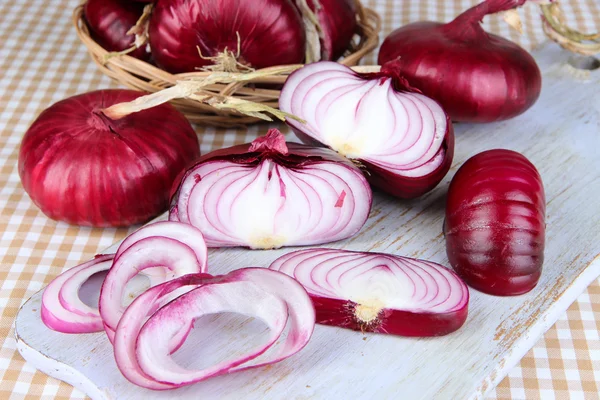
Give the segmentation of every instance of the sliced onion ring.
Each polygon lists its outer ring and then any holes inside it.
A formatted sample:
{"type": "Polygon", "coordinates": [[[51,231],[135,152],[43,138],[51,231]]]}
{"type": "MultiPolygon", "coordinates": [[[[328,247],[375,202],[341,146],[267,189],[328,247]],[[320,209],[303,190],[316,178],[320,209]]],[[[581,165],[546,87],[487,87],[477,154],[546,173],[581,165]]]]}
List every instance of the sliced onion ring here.
{"type": "MultiPolygon", "coordinates": [[[[125,309],[123,305],[124,289],[128,282],[141,271],[151,269],[155,272],[157,267],[161,267],[164,271],[161,281],[166,281],[188,274],[206,272],[207,267],[206,260],[207,253],[202,233],[194,227],[176,222],[162,222],[145,226],[135,233],[119,247],[112,266],[104,281],[101,291],[99,303],[99,309],[108,337],[112,341],[114,332],[125,309]]],[[[174,343],[175,349],[180,344],[174,343]]],[[[152,275],[156,278],[157,274],[152,275]]]]}
{"type": "Polygon", "coordinates": [[[274,363],[293,355],[304,347],[312,335],[315,317],[313,306],[305,290],[296,282],[283,274],[260,268],[248,268],[234,271],[226,275],[213,277],[205,274],[188,275],[160,285],[150,289],[137,298],[127,309],[116,330],[114,348],[117,364],[124,376],[134,384],[151,389],[159,390],[175,388],[227,373],[274,363]],[[170,356],[169,340],[172,336],[201,316],[222,312],[233,312],[256,317],[264,321],[271,331],[268,341],[242,356],[198,371],[187,370],[177,365],[170,356]],[[146,320],[146,315],[171,292],[191,285],[191,290],[161,308],[146,320]],[[280,340],[285,327],[288,327],[286,340],[280,340]]]}
{"type": "Polygon", "coordinates": [[[270,268],[290,275],[306,288],[315,306],[317,323],[363,331],[422,337],[444,335],[455,331],[463,325],[467,318],[469,294],[466,284],[453,272],[437,263],[386,254],[327,249],[310,249],[289,253],[272,262],[270,268]]]}
{"type": "Polygon", "coordinates": [[[41,314],[42,320],[46,326],[55,331],[66,333],[87,333],[103,331],[103,324],[99,312],[85,304],[79,297],[78,292],[81,285],[96,273],[108,270],[112,264],[114,254],[98,255],[93,259],[70,269],[57,276],[45,289],[42,297],[41,314]],[[68,291],[63,291],[64,286],[68,281],[70,285],[68,291]]]}

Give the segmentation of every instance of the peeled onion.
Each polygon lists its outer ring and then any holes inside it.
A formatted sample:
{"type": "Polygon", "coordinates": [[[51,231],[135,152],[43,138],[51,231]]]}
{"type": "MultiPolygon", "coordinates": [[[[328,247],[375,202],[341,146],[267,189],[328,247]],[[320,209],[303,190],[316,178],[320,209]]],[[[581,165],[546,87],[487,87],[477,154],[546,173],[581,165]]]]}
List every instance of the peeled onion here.
{"type": "Polygon", "coordinates": [[[449,170],[453,156],[454,138],[452,125],[444,111],[436,102],[410,88],[391,64],[384,66],[378,74],[360,74],[343,65],[331,62],[320,62],[305,66],[290,75],[282,90],[279,102],[280,109],[301,118],[305,123],[289,118],[288,123],[302,140],[327,146],[348,158],[356,161],[366,169],[369,182],[380,190],[402,198],[411,198],[419,196],[434,188],[449,170]]]}
{"type": "Polygon", "coordinates": [[[358,169],[351,163],[330,150],[293,143],[286,143],[283,135],[278,130],[270,130],[266,136],[257,139],[252,143],[214,151],[202,157],[185,174],[173,199],[169,219],[194,225],[202,232],[209,247],[243,246],[258,249],[267,249],[288,246],[311,245],[345,239],[355,234],[364,224],[370,211],[372,196],[368,183],[358,169]]]}
{"type": "Polygon", "coordinates": [[[194,160],[200,156],[198,139],[191,125],[183,115],[170,105],[164,104],[147,111],[132,114],[119,120],[111,120],[102,113],[102,109],[115,104],[134,100],[144,93],[128,90],[117,89],[90,92],[65,99],[47,108],[33,123],[23,138],[19,154],[19,174],[24,188],[36,205],[50,218],[78,225],[103,226],[127,226],[147,221],[167,208],[170,188],[178,175],[194,160]]]}

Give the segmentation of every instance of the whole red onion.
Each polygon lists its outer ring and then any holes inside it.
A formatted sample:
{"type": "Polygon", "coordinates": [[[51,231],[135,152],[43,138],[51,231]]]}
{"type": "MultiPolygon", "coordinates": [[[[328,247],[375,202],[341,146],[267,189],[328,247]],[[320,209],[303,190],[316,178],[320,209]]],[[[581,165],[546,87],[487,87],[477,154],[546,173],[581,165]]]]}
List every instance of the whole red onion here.
{"type": "MultiPolygon", "coordinates": [[[[322,29],[321,50],[322,60],[330,60],[334,61],[340,58],[347,49],[356,31],[357,23],[356,15],[357,11],[355,0],[317,0],[319,9],[316,14],[322,29]]],[[[311,10],[315,11],[315,0],[307,0],[311,10]]]]}
{"type": "Polygon", "coordinates": [[[160,67],[172,73],[189,72],[214,63],[206,57],[213,57],[227,49],[237,56],[238,40],[240,47],[238,62],[254,68],[262,68],[277,65],[302,63],[305,53],[305,34],[303,22],[294,4],[289,0],[158,0],[151,19],[149,31],[152,54],[160,67]],[[202,54],[201,58],[198,47],[202,54]]]}
{"type": "Polygon", "coordinates": [[[497,149],[480,153],[469,159],[458,171],[451,182],[448,195],[444,228],[448,258],[459,275],[471,286],[478,290],[495,295],[515,295],[527,292],[534,288],[541,275],[545,238],[545,197],[541,177],[533,164],[521,154],[509,150],[497,149]]]}
{"type": "Polygon", "coordinates": [[[454,121],[479,122],[488,122],[507,119],[517,116],[531,107],[539,96],[541,88],[541,73],[536,63],[529,53],[514,43],[499,36],[485,32],[479,24],[485,15],[503,11],[522,5],[526,0],[488,0],[462,13],[448,24],[426,21],[409,24],[394,31],[386,38],[381,47],[378,60],[382,64],[399,58],[400,74],[429,97],[438,101],[454,121]]]}
{"type": "MultiPolygon", "coordinates": [[[[89,26],[91,35],[98,44],[107,50],[116,52],[126,50],[134,45],[135,35],[128,35],[127,32],[134,26],[142,15],[144,6],[141,2],[133,2],[129,0],[88,0],[85,5],[84,10],[84,16],[89,26]]],[[[150,54],[145,45],[143,46],[127,54],[143,60],[149,60],[150,54]]]]}
{"type": "Polygon", "coordinates": [[[170,189],[176,177],[190,163],[200,155],[197,136],[186,118],[171,106],[166,104],[113,121],[102,114],[102,109],[110,105],[135,99],[144,93],[127,90],[100,90],[79,95],[63,100],[51,106],[40,115],[27,131],[22,141],[19,156],[19,172],[23,186],[35,204],[50,218],[78,225],[105,226],[126,226],[146,221],[167,208],[170,189]]]}

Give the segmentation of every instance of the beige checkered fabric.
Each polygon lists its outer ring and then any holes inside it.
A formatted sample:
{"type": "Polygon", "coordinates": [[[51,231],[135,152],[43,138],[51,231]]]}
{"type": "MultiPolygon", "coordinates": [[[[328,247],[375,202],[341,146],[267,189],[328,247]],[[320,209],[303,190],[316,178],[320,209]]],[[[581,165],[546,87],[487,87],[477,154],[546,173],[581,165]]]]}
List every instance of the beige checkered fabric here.
{"type": "MultiPolygon", "coordinates": [[[[78,41],[70,20],[72,10],[80,0],[0,0],[0,344],[0,399],[73,399],[85,397],[82,393],[35,370],[24,362],[15,349],[13,322],[20,305],[62,271],[87,259],[127,234],[128,230],[81,228],[49,220],[32,203],[21,187],[17,169],[17,158],[20,139],[32,121],[45,107],[68,96],[87,91],[118,86],[96,70],[85,49],[78,41]]],[[[499,399],[600,399],[600,282],[595,282],[571,307],[488,397],[499,399]]],[[[365,0],[367,5],[377,10],[383,18],[383,36],[404,23],[426,19],[446,21],[476,2],[471,0],[365,0]]],[[[528,4],[520,12],[524,20],[524,36],[512,31],[497,17],[485,19],[485,28],[508,37],[530,50],[544,40],[537,8],[528,4]]],[[[563,7],[571,24],[584,32],[600,29],[600,0],[563,0],[563,7]]],[[[241,130],[224,131],[200,127],[203,153],[212,149],[248,141],[267,130],[265,125],[241,130]]],[[[371,55],[363,63],[373,63],[376,55],[371,55]]]]}

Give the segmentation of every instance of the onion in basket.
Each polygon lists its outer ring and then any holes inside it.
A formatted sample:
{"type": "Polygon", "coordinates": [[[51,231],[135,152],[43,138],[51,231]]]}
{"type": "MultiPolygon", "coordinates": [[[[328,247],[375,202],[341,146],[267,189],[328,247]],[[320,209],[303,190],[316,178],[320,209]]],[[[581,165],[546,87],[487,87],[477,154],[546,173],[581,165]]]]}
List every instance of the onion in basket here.
{"type": "MultiPolygon", "coordinates": [[[[135,35],[127,33],[131,28],[135,26],[138,20],[143,15],[144,4],[139,2],[138,3],[127,0],[87,0],[84,7],[84,15],[94,40],[105,49],[112,52],[120,52],[129,49],[134,45],[135,39],[135,35]]],[[[147,46],[142,46],[128,53],[128,55],[147,61],[151,58],[147,46]]]]}

